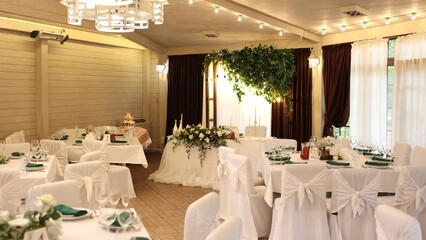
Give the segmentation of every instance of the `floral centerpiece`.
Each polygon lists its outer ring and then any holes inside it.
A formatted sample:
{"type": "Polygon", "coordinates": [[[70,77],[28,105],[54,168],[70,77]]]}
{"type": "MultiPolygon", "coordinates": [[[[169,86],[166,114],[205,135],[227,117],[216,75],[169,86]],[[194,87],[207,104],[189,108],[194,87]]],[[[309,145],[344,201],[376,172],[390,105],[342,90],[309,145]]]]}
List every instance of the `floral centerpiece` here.
{"type": "Polygon", "coordinates": [[[189,159],[190,155],[190,150],[193,148],[197,148],[199,151],[199,155],[200,165],[203,166],[203,162],[206,157],[207,151],[213,148],[217,148],[221,146],[227,146],[226,139],[231,139],[231,131],[222,127],[215,127],[207,128],[200,125],[188,125],[183,129],[177,132],[173,135],[172,139],[176,139],[176,142],[174,143],[173,150],[180,145],[184,145],[189,159]]]}
{"type": "Polygon", "coordinates": [[[323,160],[327,160],[330,158],[329,149],[331,147],[334,145],[334,138],[329,136],[328,136],[321,139],[316,142],[316,147],[321,150],[321,157],[319,157],[323,160]]]}
{"type": "Polygon", "coordinates": [[[61,215],[58,211],[53,208],[55,201],[51,194],[46,194],[37,198],[41,201],[40,211],[27,211],[23,217],[17,218],[10,220],[8,214],[0,218],[0,239],[24,239],[25,232],[35,230],[41,228],[46,228],[47,234],[49,235],[49,239],[53,240],[58,238],[62,233],[61,226],[61,215]]]}
{"type": "Polygon", "coordinates": [[[123,118],[122,125],[125,127],[130,128],[128,127],[133,127],[135,125],[135,121],[132,119],[134,119],[132,115],[131,114],[127,112],[125,116],[123,118]]]}
{"type": "Polygon", "coordinates": [[[0,155],[0,164],[7,164],[9,162],[9,158],[3,155],[0,155]]]}

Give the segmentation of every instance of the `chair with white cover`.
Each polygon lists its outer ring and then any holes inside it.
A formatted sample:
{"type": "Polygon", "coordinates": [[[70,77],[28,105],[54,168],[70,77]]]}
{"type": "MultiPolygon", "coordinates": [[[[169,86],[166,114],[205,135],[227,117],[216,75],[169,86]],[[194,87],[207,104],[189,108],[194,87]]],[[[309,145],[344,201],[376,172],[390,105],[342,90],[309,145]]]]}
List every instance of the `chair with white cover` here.
{"type": "Polygon", "coordinates": [[[424,147],[418,146],[414,146],[412,153],[411,161],[411,165],[413,165],[426,164],[426,148],[424,147]]]}
{"type": "Polygon", "coordinates": [[[235,133],[236,138],[238,135],[239,137],[239,128],[236,126],[223,126],[223,127],[228,129],[235,133]]]}
{"type": "Polygon", "coordinates": [[[266,149],[279,146],[290,147],[294,148],[296,151],[297,147],[297,140],[293,139],[282,139],[275,138],[268,140],[266,143],[266,149]]]}
{"type": "Polygon", "coordinates": [[[393,153],[394,151],[395,158],[394,162],[399,165],[402,166],[410,165],[411,159],[411,153],[412,149],[410,144],[403,142],[396,141],[393,148],[393,153]]]}
{"type": "Polygon", "coordinates": [[[82,206],[87,208],[94,209],[98,208],[98,204],[94,200],[93,185],[107,182],[107,177],[106,173],[102,167],[100,161],[92,161],[94,162],[89,162],[74,164],[70,164],[66,166],[64,174],[64,180],[77,180],[78,184],[82,201],[82,206]]]}
{"type": "Polygon", "coordinates": [[[114,165],[110,165],[108,158],[107,143],[102,141],[88,140],[83,140],[83,150],[84,154],[82,155],[80,160],[81,162],[90,161],[94,161],[99,160],[102,164],[102,168],[106,171],[109,183],[109,187],[113,192],[118,194],[122,196],[126,195],[130,197],[136,197],[132,180],[131,172],[127,167],[123,166],[114,165]]]}
{"type": "Polygon", "coordinates": [[[16,143],[15,139],[15,135],[13,134],[8,135],[5,139],[5,143],[8,144],[16,143]]]}
{"type": "Polygon", "coordinates": [[[270,231],[272,216],[272,209],[264,200],[264,195],[266,190],[266,186],[254,186],[254,183],[250,163],[245,156],[231,153],[226,155],[229,174],[228,180],[230,185],[231,190],[228,196],[231,203],[229,214],[240,217],[243,222],[243,228],[242,239],[256,239],[260,237],[267,237],[270,231]]]}
{"type": "Polygon", "coordinates": [[[401,169],[393,204],[396,208],[407,213],[415,218],[419,221],[422,231],[422,238],[426,240],[426,173],[426,165],[413,165],[411,166],[407,166],[401,169]]]}
{"type": "Polygon", "coordinates": [[[21,204],[20,189],[19,171],[14,169],[8,169],[0,169],[0,210],[7,210],[10,212],[15,213],[21,204]]]}
{"type": "Polygon", "coordinates": [[[18,152],[29,153],[30,151],[30,143],[5,143],[7,144],[2,144],[1,148],[2,153],[6,156],[10,156],[12,152],[18,152]]]}
{"type": "Polygon", "coordinates": [[[191,204],[187,209],[185,216],[184,231],[184,240],[197,240],[204,239],[210,232],[214,230],[219,223],[218,219],[219,201],[219,196],[216,192],[212,192],[205,195],[191,204]]]}
{"type": "Polygon", "coordinates": [[[365,239],[375,239],[375,225],[374,210],[377,204],[377,199],[379,187],[379,181],[380,171],[376,169],[340,169],[338,170],[333,170],[332,185],[332,190],[330,223],[331,235],[332,239],[346,239],[350,240],[365,239]]]}
{"type": "Polygon", "coordinates": [[[232,215],[229,210],[232,208],[232,201],[229,201],[230,197],[229,196],[229,192],[231,189],[229,185],[229,175],[228,166],[226,160],[227,155],[231,153],[235,153],[235,149],[228,147],[222,146],[218,148],[218,154],[219,162],[217,168],[217,175],[219,183],[220,200],[219,213],[219,218],[224,219],[232,215]]]}
{"type": "Polygon", "coordinates": [[[385,205],[377,205],[375,212],[376,226],[376,232],[377,240],[403,240],[401,239],[410,240],[421,240],[422,236],[420,226],[418,221],[413,217],[391,206],[385,205]]]}
{"type": "Polygon", "coordinates": [[[14,133],[13,134],[15,143],[24,143],[26,142],[25,137],[25,132],[23,130],[19,130],[21,131],[18,131],[14,133]]]}
{"type": "Polygon", "coordinates": [[[245,129],[245,137],[266,137],[266,133],[267,127],[265,126],[247,126],[245,129]]]}
{"type": "Polygon", "coordinates": [[[205,239],[206,240],[241,240],[242,222],[240,218],[236,216],[231,216],[233,217],[228,218],[209,234],[205,239]]]}
{"type": "Polygon", "coordinates": [[[326,240],[330,239],[329,228],[327,217],[325,182],[327,178],[327,171],[325,165],[319,164],[288,164],[283,167],[282,176],[281,197],[274,200],[272,227],[269,239],[274,240],[282,240],[280,239],[293,240],[305,239],[314,240],[326,240]]]}
{"type": "Polygon", "coordinates": [[[29,189],[28,194],[28,200],[34,200],[38,197],[44,194],[52,194],[57,204],[62,204],[74,207],[82,207],[82,200],[80,192],[80,188],[79,183],[75,180],[65,180],[61,181],[36,185],[29,189]]]}
{"type": "Polygon", "coordinates": [[[50,155],[55,155],[59,163],[59,164],[62,171],[63,173],[67,164],[68,166],[68,156],[66,143],[63,141],[52,140],[42,139],[40,142],[41,148],[47,149],[50,155]]]}

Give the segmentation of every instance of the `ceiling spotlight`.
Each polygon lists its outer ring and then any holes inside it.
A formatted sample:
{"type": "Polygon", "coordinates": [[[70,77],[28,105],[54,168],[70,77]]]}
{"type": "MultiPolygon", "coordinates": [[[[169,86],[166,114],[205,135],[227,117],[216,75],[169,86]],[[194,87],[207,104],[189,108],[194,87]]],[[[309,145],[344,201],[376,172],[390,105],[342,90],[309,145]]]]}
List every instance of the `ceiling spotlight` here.
{"type": "Polygon", "coordinates": [[[264,23],[260,23],[259,28],[262,29],[263,29],[264,25],[264,23]]]}
{"type": "Polygon", "coordinates": [[[367,22],[363,22],[362,24],[363,28],[367,28],[367,22]]]}
{"type": "Polygon", "coordinates": [[[240,15],[238,15],[238,21],[241,22],[242,20],[242,16],[240,15]]]}
{"type": "Polygon", "coordinates": [[[416,13],[414,12],[412,13],[411,14],[411,18],[412,20],[416,20],[416,13]]]}
{"type": "Polygon", "coordinates": [[[280,35],[278,36],[283,36],[283,31],[281,29],[278,34],[280,35]]]}
{"type": "Polygon", "coordinates": [[[390,18],[388,17],[386,18],[385,19],[385,24],[389,24],[390,22],[390,18]]]}
{"type": "Polygon", "coordinates": [[[341,26],[341,31],[344,32],[346,31],[346,26],[344,25],[341,26]]]}
{"type": "Polygon", "coordinates": [[[326,33],[326,29],[324,27],[321,31],[322,35],[325,35],[326,33]]]}
{"type": "Polygon", "coordinates": [[[195,2],[193,0],[189,0],[189,4],[191,5],[195,2]]]}
{"type": "Polygon", "coordinates": [[[215,7],[215,11],[214,9],[215,14],[218,14],[219,12],[219,7],[215,7]]]}

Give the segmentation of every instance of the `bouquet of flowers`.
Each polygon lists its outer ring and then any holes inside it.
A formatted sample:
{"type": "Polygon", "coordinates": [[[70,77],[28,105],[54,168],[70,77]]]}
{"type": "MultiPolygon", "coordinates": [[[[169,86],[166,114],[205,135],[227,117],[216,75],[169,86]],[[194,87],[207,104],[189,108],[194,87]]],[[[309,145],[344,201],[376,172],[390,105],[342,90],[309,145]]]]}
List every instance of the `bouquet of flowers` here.
{"type": "Polygon", "coordinates": [[[174,143],[173,150],[180,145],[184,145],[189,159],[190,153],[191,148],[198,148],[199,152],[200,165],[203,166],[203,162],[206,157],[207,151],[213,148],[217,148],[221,146],[227,146],[226,139],[231,139],[231,131],[222,127],[215,127],[207,128],[200,125],[188,125],[183,129],[176,132],[172,139],[176,139],[176,142],[174,143]]]}
{"type": "Polygon", "coordinates": [[[40,228],[46,227],[47,232],[49,236],[49,239],[56,239],[62,234],[61,225],[61,215],[58,211],[53,208],[55,201],[51,194],[46,194],[39,197],[38,199],[41,202],[40,211],[27,211],[22,218],[20,217],[10,220],[8,214],[2,214],[0,221],[0,239],[23,239],[25,232],[34,230],[40,228]]]}
{"type": "Polygon", "coordinates": [[[132,119],[134,119],[133,116],[132,117],[130,113],[126,113],[126,114],[123,119],[122,124],[125,127],[131,127],[135,125],[135,121],[132,119]]]}
{"type": "Polygon", "coordinates": [[[316,142],[316,147],[320,149],[327,148],[325,147],[330,147],[334,145],[334,138],[329,136],[325,137],[321,139],[316,142]]]}

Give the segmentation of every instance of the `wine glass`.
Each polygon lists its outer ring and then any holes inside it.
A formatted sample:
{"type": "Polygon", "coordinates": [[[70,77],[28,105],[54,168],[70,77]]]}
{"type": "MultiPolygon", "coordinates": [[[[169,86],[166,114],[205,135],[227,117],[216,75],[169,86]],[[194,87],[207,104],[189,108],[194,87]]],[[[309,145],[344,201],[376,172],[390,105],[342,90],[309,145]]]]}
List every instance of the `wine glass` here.
{"type": "Polygon", "coordinates": [[[118,221],[117,217],[117,213],[116,209],[105,209],[105,211],[101,211],[100,216],[99,214],[99,219],[100,223],[106,227],[108,232],[116,220],[118,221]]]}
{"type": "Polygon", "coordinates": [[[133,221],[133,214],[131,210],[127,209],[123,209],[119,211],[117,215],[117,219],[120,226],[124,233],[127,231],[131,223],[132,225],[133,221]]]}
{"type": "Polygon", "coordinates": [[[130,196],[128,195],[123,195],[121,198],[121,202],[123,206],[127,209],[129,204],[130,198],[130,196]]]}
{"type": "Polygon", "coordinates": [[[309,144],[311,148],[312,147],[316,144],[317,140],[318,139],[314,136],[311,136],[309,140],[309,144]]]}
{"type": "Polygon", "coordinates": [[[31,151],[35,152],[38,151],[38,150],[40,146],[40,144],[38,140],[36,139],[32,140],[31,141],[31,151]]]}
{"type": "Polygon", "coordinates": [[[99,204],[99,215],[102,215],[102,208],[104,208],[104,206],[108,198],[108,194],[107,185],[103,183],[99,183],[93,185],[95,195],[95,199],[98,204],[99,204]]]}
{"type": "Polygon", "coordinates": [[[120,195],[116,192],[114,192],[110,194],[108,198],[108,204],[112,206],[114,207],[112,208],[116,208],[116,206],[120,200],[120,195]]]}

